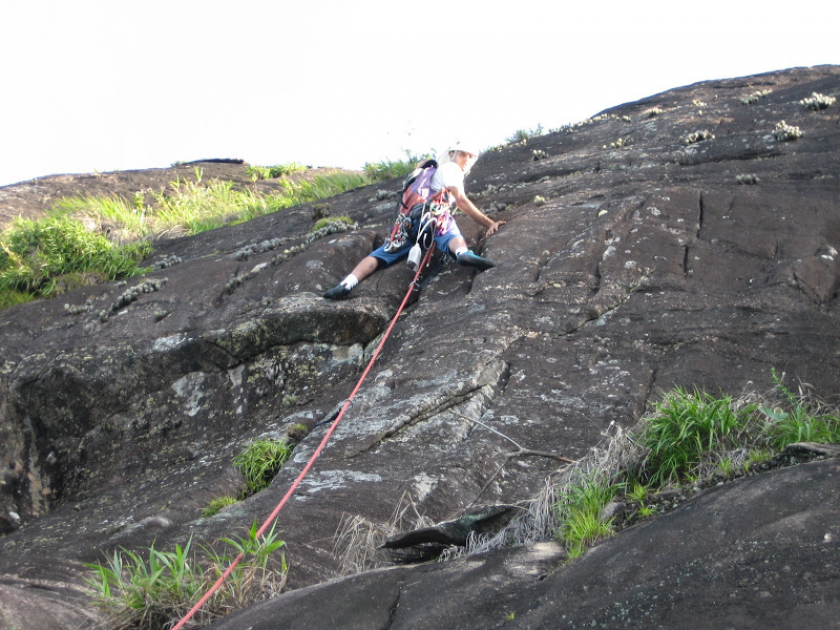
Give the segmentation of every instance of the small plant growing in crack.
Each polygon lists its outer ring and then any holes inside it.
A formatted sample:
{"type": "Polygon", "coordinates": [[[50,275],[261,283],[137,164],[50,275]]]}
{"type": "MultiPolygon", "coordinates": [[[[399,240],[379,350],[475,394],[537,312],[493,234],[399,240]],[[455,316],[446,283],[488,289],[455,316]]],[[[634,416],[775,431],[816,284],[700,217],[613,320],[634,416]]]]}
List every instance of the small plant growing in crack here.
{"type": "Polygon", "coordinates": [[[251,442],[244,451],[233,459],[233,466],[244,475],[246,484],[246,494],[250,496],[267,488],[284,463],[291,455],[292,447],[283,440],[264,438],[251,442]]]}

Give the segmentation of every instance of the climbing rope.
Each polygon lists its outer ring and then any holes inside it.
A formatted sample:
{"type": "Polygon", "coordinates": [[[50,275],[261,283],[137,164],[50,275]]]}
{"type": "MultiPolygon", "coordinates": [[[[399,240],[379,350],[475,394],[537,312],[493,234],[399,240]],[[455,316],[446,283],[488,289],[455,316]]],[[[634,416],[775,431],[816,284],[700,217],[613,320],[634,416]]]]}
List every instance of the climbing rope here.
{"type": "MultiPolygon", "coordinates": [[[[315,460],[319,457],[362,385],[406,305],[418,281],[420,275],[431,259],[435,246],[433,241],[416,272],[407,292],[401,304],[351,394],[346,400],[313,454],[281,500],[255,534],[255,539],[261,537],[278,515],[314,464],[315,460]]],[[[172,630],[181,630],[185,625],[217,591],[244,557],[244,553],[239,553],[224,572],[207,592],[184,616],[172,630]]]]}

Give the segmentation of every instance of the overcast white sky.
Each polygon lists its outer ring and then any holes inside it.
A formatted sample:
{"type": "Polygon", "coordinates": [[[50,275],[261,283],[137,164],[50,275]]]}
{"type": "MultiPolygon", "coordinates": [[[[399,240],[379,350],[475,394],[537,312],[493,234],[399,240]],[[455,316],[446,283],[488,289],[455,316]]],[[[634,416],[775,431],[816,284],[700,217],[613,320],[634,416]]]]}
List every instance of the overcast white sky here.
{"type": "Polygon", "coordinates": [[[49,174],[164,167],[178,161],[230,157],[261,165],[295,162],[320,166],[360,167],[366,162],[404,158],[404,151],[440,150],[457,138],[484,148],[502,142],[519,129],[552,128],[587,118],[604,109],[698,81],[748,75],[791,67],[840,63],[840,2],[817,0],[796,4],[747,1],[523,0],[483,1],[257,0],[235,3],[212,0],[5,0],[0,15],[0,186],[49,174]]]}

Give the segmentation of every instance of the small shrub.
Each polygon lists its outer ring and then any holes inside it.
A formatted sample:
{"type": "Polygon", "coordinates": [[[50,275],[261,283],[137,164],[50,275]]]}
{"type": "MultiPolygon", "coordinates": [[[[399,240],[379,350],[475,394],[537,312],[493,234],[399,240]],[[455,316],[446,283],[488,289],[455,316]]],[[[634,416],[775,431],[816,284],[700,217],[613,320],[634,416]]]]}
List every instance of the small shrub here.
{"type": "Polygon", "coordinates": [[[741,103],[747,105],[752,105],[756,103],[761,99],[769,95],[773,91],[769,90],[763,90],[754,92],[747,96],[740,99],[741,103]]]}
{"type": "Polygon", "coordinates": [[[291,454],[292,449],[285,441],[274,439],[259,439],[249,444],[244,451],[233,459],[233,466],[244,475],[248,494],[256,494],[269,486],[271,481],[291,454]]]}
{"type": "Polygon", "coordinates": [[[740,185],[756,185],[760,183],[760,180],[758,176],[754,174],[744,174],[736,176],[736,182],[740,185]]]}
{"type": "Polygon", "coordinates": [[[530,129],[521,129],[516,131],[516,132],[506,139],[508,144],[514,144],[527,141],[528,139],[541,136],[544,130],[541,124],[538,124],[537,127],[530,129]]]}
{"type": "Polygon", "coordinates": [[[836,98],[824,95],[815,92],[810,96],[800,101],[800,104],[813,110],[817,111],[825,109],[832,105],[836,100],[836,98]]]}
{"type": "Polygon", "coordinates": [[[691,133],[684,138],[684,144],[689,145],[701,141],[714,139],[715,137],[710,131],[706,130],[702,130],[691,133]]]}
{"type": "Polygon", "coordinates": [[[788,126],[785,121],[782,121],[777,124],[774,130],[774,136],[777,141],[782,142],[791,141],[800,138],[803,134],[798,126],[788,126]]]}

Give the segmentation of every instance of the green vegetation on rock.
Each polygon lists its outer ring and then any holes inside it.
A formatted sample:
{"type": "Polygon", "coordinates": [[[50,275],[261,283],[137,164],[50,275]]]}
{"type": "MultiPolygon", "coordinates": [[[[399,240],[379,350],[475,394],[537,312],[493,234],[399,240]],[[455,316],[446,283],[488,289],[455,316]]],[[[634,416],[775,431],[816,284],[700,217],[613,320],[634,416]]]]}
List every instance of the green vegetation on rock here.
{"type": "MultiPolygon", "coordinates": [[[[539,517],[550,523],[556,538],[565,544],[570,558],[578,557],[589,546],[611,535],[620,521],[625,525],[651,516],[664,509],[662,496],[669,494],[683,500],[704,487],[785,464],[784,448],[797,442],[840,443],[840,411],[828,408],[804,391],[794,393],[784,385],[782,377],[774,370],[775,391],[770,394],[749,394],[737,398],[727,395],[716,396],[697,389],[689,390],[678,387],[664,394],[633,430],[625,432],[618,429],[605,446],[566,470],[535,504],[548,500],[550,518],[539,517]]],[[[515,539],[518,543],[530,541],[534,531],[533,516],[529,515],[513,522],[492,540],[478,540],[473,547],[477,550],[486,550],[515,539]],[[522,531],[533,532],[523,538],[522,531]]]]}
{"type": "Polygon", "coordinates": [[[277,568],[269,565],[270,555],[285,545],[277,536],[273,526],[264,536],[257,537],[256,521],[246,536],[220,539],[226,550],[220,553],[207,546],[200,547],[205,560],[200,562],[191,548],[192,539],[183,547],[175,545],[175,551],[160,551],[152,547],[148,549],[148,558],[126,549],[116,550],[101,563],[87,564],[93,575],[85,580],[92,593],[94,605],[105,615],[103,630],[162,630],[172,627],[198,602],[231,564],[235,556],[241,553],[243,558],[219,589],[187,624],[188,629],[202,627],[224,615],[280,593],[286,582],[288,571],[285,556],[281,553],[277,568]]]}
{"type": "Polygon", "coordinates": [[[403,177],[414,170],[420,162],[431,156],[419,156],[406,153],[406,160],[387,161],[383,161],[372,163],[366,163],[364,167],[365,172],[372,183],[403,177]]]}
{"type": "Polygon", "coordinates": [[[715,397],[707,393],[696,390],[689,392],[681,388],[677,388],[665,396],[662,401],[654,405],[653,412],[646,418],[640,435],[641,443],[649,452],[643,474],[652,484],[660,486],[679,481],[717,453],[733,450],[750,437],[747,428],[753,419],[751,414],[755,411],[755,406],[736,407],[731,396],[715,397]]]}
{"type": "Polygon", "coordinates": [[[561,525],[557,535],[566,545],[570,557],[579,557],[588,546],[611,534],[612,518],[602,519],[602,513],[607,504],[613,499],[620,489],[618,485],[601,483],[593,476],[582,476],[577,483],[570,486],[565,500],[556,506],[561,513],[561,525]]]}
{"type": "Polygon", "coordinates": [[[246,171],[253,181],[260,179],[267,180],[287,176],[300,171],[306,170],[306,166],[293,162],[291,163],[269,166],[247,166],[246,171]]]}
{"type": "Polygon", "coordinates": [[[0,233],[0,308],[40,298],[48,298],[79,287],[125,278],[148,271],[137,264],[152,254],[155,240],[172,236],[193,235],[226,225],[240,223],[304,203],[326,198],[380,180],[380,175],[340,172],[294,181],[284,177],[303,167],[294,164],[271,167],[250,167],[270,177],[280,176],[280,190],[267,193],[239,186],[231,181],[212,180],[204,182],[201,168],[195,168],[195,181],[175,179],[167,190],[150,193],[151,203],[139,192],[130,202],[118,196],[79,196],[62,198],[41,219],[17,219],[0,233]]]}
{"type": "Polygon", "coordinates": [[[520,129],[514,132],[511,136],[506,139],[508,144],[515,144],[521,142],[527,141],[528,139],[541,136],[544,132],[542,125],[538,124],[535,128],[527,129],[520,129]]]}
{"type": "Polygon", "coordinates": [[[123,245],[114,242],[101,233],[89,230],[82,221],[76,220],[63,211],[54,211],[42,219],[34,220],[18,218],[0,236],[0,304],[6,305],[41,297],[50,297],[81,286],[133,276],[146,270],[138,267],[138,263],[151,253],[151,246],[145,239],[123,245]]]}
{"type": "Polygon", "coordinates": [[[206,505],[202,511],[202,517],[210,517],[218,513],[224,509],[239,502],[237,498],[226,494],[225,496],[217,497],[210,500],[206,505]]]}
{"type": "Polygon", "coordinates": [[[250,443],[242,453],[233,458],[233,466],[244,475],[246,483],[246,490],[248,495],[256,494],[269,486],[271,481],[291,454],[293,447],[281,440],[275,439],[259,439],[250,443]]]}

